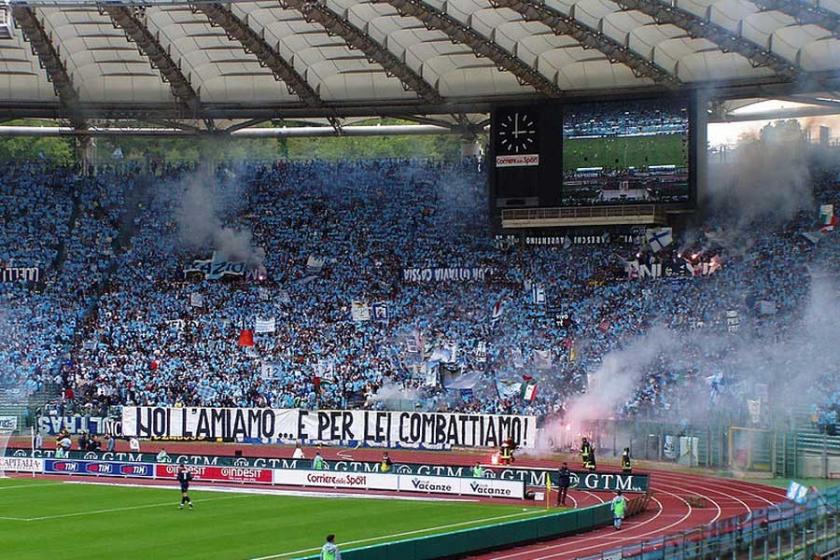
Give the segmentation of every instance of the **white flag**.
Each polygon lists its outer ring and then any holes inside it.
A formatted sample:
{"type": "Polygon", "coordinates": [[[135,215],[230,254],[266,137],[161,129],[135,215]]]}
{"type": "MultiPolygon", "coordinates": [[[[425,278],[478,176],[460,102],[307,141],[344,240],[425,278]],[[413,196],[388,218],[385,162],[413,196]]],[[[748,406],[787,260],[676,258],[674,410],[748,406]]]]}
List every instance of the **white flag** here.
{"type": "Polygon", "coordinates": [[[308,270],[315,271],[320,271],[323,267],[325,263],[325,258],[314,255],[310,255],[307,260],[306,266],[308,270]]]}
{"type": "Polygon", "coordinates": [[[191,306],[199,308],[204,307],[204,296],[200,293],[192,293],[190,296],[190,302],[191,306]]]}
{"type": "Polygon", "coordinates": [[[351,314],[352,320],[360,322],[365,321],[369,321],[371,317],[370,308],[366,302],[360,301],[351,301],[351,314]]]}
{"type": "Polygon", "coordinates": [[[255,328],[255,333],[271,333],[275,332],[276,328],[276,321],[274,317],[267,319],[257,318],[255,328]]]}

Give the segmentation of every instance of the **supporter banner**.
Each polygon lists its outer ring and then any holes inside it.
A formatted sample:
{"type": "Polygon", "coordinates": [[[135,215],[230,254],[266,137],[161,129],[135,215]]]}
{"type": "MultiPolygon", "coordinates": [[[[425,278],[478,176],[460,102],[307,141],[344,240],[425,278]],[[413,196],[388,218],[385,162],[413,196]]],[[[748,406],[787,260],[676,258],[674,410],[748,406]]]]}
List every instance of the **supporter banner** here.
{"type": "Polygon", "coordinates": [[[154,465],[146,463],[131,463],[62,459],[45,459],[43,472],[74,475],[107,476],[118,476],[127,477],[150,478],[154,476],[154,465]]]}
{"type": "Polygon", "coordinates": [[[491,279],[496,275],[497,270],[492,267],[455,267],[451,268],[403,268],[403,281],[412,283],[451,282],[449,283],[483,281],[491,279]]]}
{"type": "Polygon", "coordinates": [[[218,280],[227,275],[236,276],[243,276],[246,271],[246,266],[244,262],[240,261],[229,261],[217,252],[214,252],[211,259],[203,260],[195,260],[190,267],[185,268],[183,272],[185,276],[191,273],[202,273],[207,280],[218,280]]]}
{"type": "Polygon", "coordinates": [[[536,418],[532,416],[487,415],[452,413],[400,412],[352,410],[312,411],[299,409],[237,408],[207,408],[123,407],[123,419],[122,426],[124,435],[145,438],[191,438],[212,440],[221,439],[230,441],[252,439],[309,440],[323,442],[351,441],[398,446],[435,445],[450,445],[456,447],[499,447],[505,439],[511,438],[517,446],[528,448],[536,444],[536,418]]]}
{"type": "Polygon", "coordinates": [[[0,471],[36,473],[42,473],[44,470],[44,459],[25,457],[13,457],[0,457],[0,471]]]}
{"type": "MultiPolygon", "coordinates": [[[[188,465],[187,469],[192,472],[196,481],[215,481],[249,483],[262,483],[269,484],[273,482],[272,469],[257,468],[248,466],[196,466],[188,465]]],[[[179,466],[175,464],[157,464],[154,469],[156,478],[176,478],[179,466]]]]}
{"type": "Polygon", "coordinates": [[[675,261],[666,263],[647,264],[640,264],[638,260],[625,262],[625,270],[628,278],[641,280],[647,278],[685,278],[697,276],[708,276],[720,270],[721,266],[720,261],[713,257],[711,261],[692,263],[686,260],[675,261]]]}
{"type": "Polygon", "coordinates": [[[630,244],[639,245],[643,237],[643,233],[636,232],[631,230],[589,231],[570,232],[564,235],[542,234],[512,234],[496,235],[494,239],[495,246],[500,249],[505,250],[517,245],[526,246],[552,246],[568,249],[574,245],[630,244]]]}
{"type": "Polygon", "coordinates": [[[392,474],[370,473],[337,472],[323,471],[275,469],[272,482],[276,485],[309,486],[316,487],[370,489],[395,491],[399,489],[398,476],[392,474]]]}
{"type": "Polygon", "coordinates": [[[43,434],[48,435],[56,435],[63,430],[67,430],[72,436],[84,432],[94,435],[121,435],[120,420],[108,417],[82,416],[40,416],[37,421],[37,430],[43,434]]]}
{"type": "MultiPolygon", "coordinates": [[[[213,455],[181,455],[171,454],[170,458],[172,462],[161,466],[172,467],[182,464],[192,467],[220,467],[229,466],[305,472],[311,468],[311,458],[305,459],[219,456],[213,455]]],[[[613,492],[620,490],[630,492],[646,492],[649,487],[649,475],[642,473],[626,474],[611,472],[596,472],[576,471],[571,473],[571,487],[588,491],[613,492]]],[[[485,478],[506,481],[521,481],[527,487],[545,487],[547,475],[551,477],[552,485],[556,487],[558,480],[557,470],[547,470],[542,468],[512,467],[484,464],[485,478]]],[[[412,476],[470,477],[473,465],[433,465],[417,463],[394,463],[393,474],[412,476]]],[[[69,460],[101,462],[116,462],[130,464],[155,463],[155,455],[129,452],[81,452],[71,451],[69,460]]],[[[380,473],[380,463],[360,461],[327,461],[327,472],[335,474],[342,473],[393,476],[380,473]]],[[[54,450],[9,449],[6,457],[10,459],[52,459],[56,456],[54,450]]]]}
{"type": "Polygon", "coordinates": [[[0,267],[0,280],[4,283],[21,281],[25,282],[29,281],[34,282],[38,282],[40,278],[40,269],[37,267],[0,267]]]}

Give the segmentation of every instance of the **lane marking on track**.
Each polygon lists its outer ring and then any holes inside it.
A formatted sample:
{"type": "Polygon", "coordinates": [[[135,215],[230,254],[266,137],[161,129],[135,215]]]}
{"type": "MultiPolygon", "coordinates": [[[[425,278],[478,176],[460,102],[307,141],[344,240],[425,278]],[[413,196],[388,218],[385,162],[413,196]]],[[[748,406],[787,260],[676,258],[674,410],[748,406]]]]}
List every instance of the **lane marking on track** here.
{"type": "MultiPolygon", "coordinates": [[[[125,507],[72,513],[38,517],[26,518],[2,518],[4,519],[29,522],[77,517],[102,514],[155,508],[167,506],[171,507],[178,504],[170,500],[164,503],[149,504],[137,506],[129,506],[125,507]]],[[[228,496],[195,500],[195,504],[199,504],[211,501],[229,500],[246,498],[251,496],[228,496]]]]}
{"type": "MultiPolygon", "coordinates": [[[[617,537],[606,537],[602,534],[586,537],[576,540],[567,540],[563,543],[545,546],[541,548],[521,551],[502,556],[493,556],[493,560],[501,560],[519,557],[530,560],[547,560],[559,558],[571,554],[599,548],[610,550],[618,547],[620,543],[627,542],[666,531],[671,528],[681,524],[693,514],[694,509],[687,501],[677,494],[663,490],[658,491],[671,496],[684,503],[689,510],[677,520],[665,526],[643,533],[617,537]],[[563,547],[575,546],[590,541],[600,541],[600,543],[570,550],[566,549],[560,552],[546,556],[533,556],[539,552],[546,552],[563,547]],[[609,542],[609,546],[603,547],[604,542],[609,542]]],[[[642,526],[647,525],[665,513],[664,505],[653,495],[652,500],[656,502],[659,508],[656,515],[635,525],[634,529],[638,530],[642,526]]],[[[688,491],[684,488],[665,483],[664,485],[683,492],[688,491]]],[[[716,504],[714,500],[709,500],[716,504]]]]}
{"type": "MultiPolygon", "coordinates": [[[[774,502],[763,495],[755,493],[754,491],[764,490],[781,498],[787,497],[784,489],[777,489],[773,487],[758,485],[741,481],[725,479],[714,479],[707,477],[698,477],[702,482],[713,485],[715,492],[723,494],[727,491],[737,492],[742,495],[751,497],[766,503],[772,507],[778,507],[779,501],[774,502]]],[[[686,483],[690,481],[685,478],[673,473],[669,473],[664,478],[676,479],[681,483],[686,483]]],[[[736,500],[741,501],[733,496],[729,496],[736,500]]]]}
{"type": "MultiPolygon", "coordinates": [[[[523,558],[530,558],[530,555],[537,551],[546,550],[550,548],[555,548],[561,546],[566,546],[573,545],[577,542],[584,542],[588,540],[601,540],[602,536],[592,536],[588,537],[584,537],[576,541],[567,539],[563,544],[550,545],[534,550],[525,550],[517,552],[511,552],[510,554],[499,556],[493,556],[493,560],[503,560],[519,556],[523,556],[523,558]]],[[[654,516],[647,520],[638,523],[638,526],[642,526],[653,521],[663,514],[664,508],[661,502],[655,497],[650,498],[658,504],[658,510],[654,516]]]]}
{"type": "MultiPolygon", "coordinates": [[[[662,492],[675,497],[683,501],[689,509],[680,519],[664,527],[645,532],[646,533],[623,537],[615,537],[615,541],[608,549],[616,548],[621,543],[659,533],[665,531],[682,523],[692,515],[693,508],[689,503],[673,493],[664,491],[662,492]]],[[[564,550],[559,553],[546,556],[541,556],[533,558],[532,560],[548,560],[558,558],[564,555],[572,553],[577,553],[590,550],[600,547],[602,545],[595,544],[584,547],[568,550],[564,550]]],[[[664,509],[660,501],[659,503],[660,508],[664,509]]],[[[594,537],[587,539],[591,541],[594,537]]],[[[604,540],[601,535],[600,540],[604,540]]],[[[550,548],[556,548],[556,545],[550,548]]]]}
{"type": "MultiPolygon", "coordinates": [[[[534,517],[540,517],[533,511],[512,514],[456,523],[423,529],[414,530],[405,532],[344,542],[343,541],[342,546],[346,546],[396,538],[424,533],[494,521],[530,515],[534,517]]],[[[316,548],[310,548],[264,556],[249,559],[252,560],[269,560],[283,558],[295,555],[320,551],[320,547],[316,548]]]]}
{"type": "MultiPolygon", "coordinates": [[[[601,540],[602,544],[591,545],[587,547],[563,551],[546,556],[531,556],[535,551],[531,550],[507,556],[494,557],[494,560],[500,560],[523,554],[530,560],[547,560],[560,558],[570,554],[600,548],[605,552],[619,547],[620,543],[638,539],[652,535],[666,536],[666,531],[672,527],[681,523],[691,515],[691,506],[688,502],[678,495],[664,490],[659,490],[665,494],[668,494],[678,499],[687,505],[690,509],[681,519],[667,526],[644,533],[617,538],[594,536],[574,542],[561,545],[550,545],[536,551],[543,551],[562,546],[573,546],[586,540],[601,540]],[[609,545],[604,547],[604,542],[609,545]]],[[[745,509],[747,513],[752,513],[754,509],[741,500],[725,493],[727,488],[720,490],[704,487],[704,490],[716,493],[737,500],[745,509]]],[[[717,513],[712,522],[721,517],[722,509],[716,500],[706,495],[702,495],[717,507],[717,513]]],[[[659,487],[664,486],[684,492],[689,491],[672,483],[662,481],[659,487]]],[[[689,479],[682,478],[680,482],[695,482],[689,479]]],[[[638,523],[640,527],[653,519],[638,523]]]]}

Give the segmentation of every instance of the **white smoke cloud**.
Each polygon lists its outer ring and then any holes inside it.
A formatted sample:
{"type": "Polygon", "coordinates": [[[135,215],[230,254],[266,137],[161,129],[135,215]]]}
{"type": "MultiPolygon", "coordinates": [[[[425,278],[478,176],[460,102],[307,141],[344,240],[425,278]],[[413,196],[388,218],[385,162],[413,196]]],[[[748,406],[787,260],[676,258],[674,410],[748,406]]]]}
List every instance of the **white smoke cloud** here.
{"type": "Polygon", "coordinates": [[[665,415],[675,422],[684,421],[706,423],[715,410],[705,378],[721,373],[716,364],[722,361],[726,391],[730,393],[735,406],[745,407],[747,399],[759,398],[758,389],[762,385],[768,388],[768,404],[778,415],[825,399],[826,384],[836,385],[840,379],[840,347],[837,342],[840,331],[840,284],[826,275],[812,275],[808,297],[804,299],[801,313],[791,319],[789,328],[772,336],[756,334],[762,329],[745,328],[737,333],[728,333],[722,325],[712,331],[699,330],[688,333],[657,327],[638,337],[622,348],[607,354],[596,371],[590,372],[588,392],[570,401],[563,422],[550,426],[548,431],[557,433],[569,424],[572,434],[579,434],[586,421],[614,417],[642,385],[648,370],[663,372],[692,369],[696,371],[695,384],[682,386],[683,398],[665,415]],[[722,356],[722,360],[706,360],[703,356],[722,356]],[[686,352],[688,347],[700,349],[697,353],[686,352]]]}
{"type": "Polygon", "coordinates": [[[193,251],[210,248],[221,253],[224,258],[233,261],[243,261],[252,266],[262,265],[265,257],[264,250],[254,244],[251,231],[244,229],[236,229],[223,225],[222,214],[232,214],[241,200],[240,193],[235,184],[219,184],[211,172],[199,172],[187,179],[185,191],[176,215],[180,240],[185,248],[193,251]]]}

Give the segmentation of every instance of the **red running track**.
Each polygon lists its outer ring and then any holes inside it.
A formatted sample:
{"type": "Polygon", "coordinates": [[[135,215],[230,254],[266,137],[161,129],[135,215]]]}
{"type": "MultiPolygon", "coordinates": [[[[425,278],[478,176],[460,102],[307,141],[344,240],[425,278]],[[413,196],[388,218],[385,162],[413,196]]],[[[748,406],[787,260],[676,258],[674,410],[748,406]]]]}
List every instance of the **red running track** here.
{"type": "MultiPolygon", "coordinates": [[[[760,510],[785,501],[785,491],[781,489],[737,480],[662,470],[643,470],[651,476],[651,501],[646,512],[626,520],[621,531],[616,531],[610,527],[531,545],[470,556],[469,560],[570,560],[594,555],[623,546],[635,545],[718,521],[760,510]]],[[[209,454],[232,455],[233,448],[241,450],[243,455],[254,457],[291,457],[293,449],[287,447],[224,445],[190,442],[145,445],[143,451],[151,454],[165,446],[169,454],[209,454]]],[[[390,450],[389,454],[394,461],[449,465],[471,465],[477,460],[487,459],[488,455],[428,451],[390,450]]],[[[327,460],[379,461],[382,455],[382,449],[339,449],[326,447],[318,450],[327,460]]],[[[601,503],[611,498],[610,494],[571,490],[569,494],[572,506],[581,507],[601,503]]],[[[516,461],[516,466],[524,466],[557,468],[557,461],[523,458],[516,461]]],[[[315,449],[306,449],[306,458],[312,458],[315,449]]],[[[614,469],[607,467],[599,470],[609,471],[614,469]]],[[[572,468],[581,466],[569,463],[572,468]]]]}
{"type": "MultiPolygon", "coordinates": [[[[724,519],[759,510],[783,501],[786,493],[780,489],[734,480],[662,471],[651,471],[652,499],[646,513],[627,519],[620,531],[615,531],[612,527],[602,528],[582,534],[503,551],[499,551],[468,557],[473,560],[566,560],[595,555],[618,547],[634,545],[724,519]],[[696,503],[695,498],[700,498],[706,503],[704,508],[693,507],[689,502],[696,503]]],[[[609,499],[609,495],[594,495],[597,500],[609,499]]],[[[591,505],[588,498],[585,505],[591,505]]]]}

